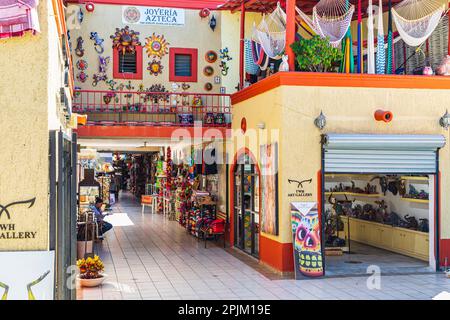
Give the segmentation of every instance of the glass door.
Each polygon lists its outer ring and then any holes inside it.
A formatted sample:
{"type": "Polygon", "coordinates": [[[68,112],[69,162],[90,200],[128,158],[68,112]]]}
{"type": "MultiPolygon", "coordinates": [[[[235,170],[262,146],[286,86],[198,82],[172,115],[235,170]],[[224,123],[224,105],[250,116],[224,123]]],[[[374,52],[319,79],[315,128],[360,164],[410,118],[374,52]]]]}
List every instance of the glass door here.
{"type": "Polygon", "coordinates": [[[259,188],[259,177],[255,172],[255,166],[249,160],[247,156],[236,168],[235,174],[235,188],[234,213],[236,218],[235,221],[235,246],[249,254],[258,257],[259,253],[259,201],[260,197],[259,188]]]}

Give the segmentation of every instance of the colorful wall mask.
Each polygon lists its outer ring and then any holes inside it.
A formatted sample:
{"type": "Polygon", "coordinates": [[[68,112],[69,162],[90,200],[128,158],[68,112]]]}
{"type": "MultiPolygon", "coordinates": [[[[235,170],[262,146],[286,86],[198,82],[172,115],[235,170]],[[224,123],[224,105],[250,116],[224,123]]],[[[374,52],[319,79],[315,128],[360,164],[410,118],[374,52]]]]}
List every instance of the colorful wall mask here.
{"type": "Polygon", "coordinates": [[[123,55],[125,52],[132,53],[136,52],[136,46],[140,46],[141,44],[139,41],[139,33],[129,29],[129,26],[125,26],[127,27],[121,29],[117,28],[115,34],[110,36],[113,41],[113,46],[112,44],[113,49],[116,49],[122,52],[123,55]]]}
{"type": "Polygon", "coordinates": [[[161,58],[168,53],[168,48],[169,44],[163,35],[155,35],[155,33],[153,33],[151,37],[146,38],[146,42],[145,46],[148,56],[149,57],[153,56],[155,58],[161,58]]]}
{"type": "Polygon", "coordinates": [[[80,71],[82,72],[78,73],[76,77],[77,77],[77,80],[83,83],[87,80],[88,76],[84,71],[80,71]]]}
{"type": "Polygon", "coordinates": [[[81,59],[77,61],[76,66],[78,70],[83,70],[87,69],[88,65],[88,64],[85,59],[81,59]]]}
{"type": "Polygon", "coordinates": [[[161,61],[156,61],[154,58],[153,60],[148,62],[148,65],[147,70],[149,70],[150,74],[156,76],[157,76],[162,73],[163,66],[161,65],[161,61]]]}
{"type": "Polygon", "coordinates": [[[297,280],[303,276],[308,277],[319,277],[324,275],[322,252],[321,247],[320,224],[316,202],[298,202],[294,203],[291,203],[291,221],[294,252],[295,276],[297,280]]]}

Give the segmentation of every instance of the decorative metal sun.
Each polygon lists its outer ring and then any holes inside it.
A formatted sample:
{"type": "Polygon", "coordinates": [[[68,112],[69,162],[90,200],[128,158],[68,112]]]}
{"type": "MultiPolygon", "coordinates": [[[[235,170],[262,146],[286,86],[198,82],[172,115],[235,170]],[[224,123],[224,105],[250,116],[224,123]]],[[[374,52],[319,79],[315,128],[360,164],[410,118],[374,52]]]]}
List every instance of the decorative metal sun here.
{"type": "Polygon", "coordinates": [[[125,52],[134,53],[137,45],[138,46],[142,44],[139,41],[139,33],[129,29],[129,26],[125,26],[127,27],[121,29],[117,28],[115,34],[110,36],[113,41],[113,48],[117,49],[125,55],[125,52]]]}
{"type": "Polygon", "coordinates": [[[148,55],[148,57],[154,56],[152,57],[156,58],[158,57],[161,58],[166,54],[168,53],[168,48],[169,44],[165,38],[164,39],[164,35],[155,35],[155,33],[153,33],[151,37],[146,38],[147,43],[146,41],[145,47],[148,55]]]}
{"type": "Polygon", "coordinates": [[[154,59],[150,62],[149,60],[147,70],[149,70],[150,74],[157,76],[162,73],[163,66],[161,65],[161,61],[157,61],[154,59]]]}

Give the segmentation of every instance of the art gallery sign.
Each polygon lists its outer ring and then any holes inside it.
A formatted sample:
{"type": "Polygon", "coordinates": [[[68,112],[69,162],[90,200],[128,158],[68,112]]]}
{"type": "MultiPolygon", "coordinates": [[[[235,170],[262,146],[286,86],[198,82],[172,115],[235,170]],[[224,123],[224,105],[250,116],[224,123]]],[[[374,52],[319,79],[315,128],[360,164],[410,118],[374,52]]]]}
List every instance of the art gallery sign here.
{"type": "Polygon", "coordinates": [[[177,26],[183,26],[185,23],[185,10],[183,9],[160,7],[153,7],[131,6],[122,6],[122,20],[124,24],[131,24],[154,25],[177,26]]]}

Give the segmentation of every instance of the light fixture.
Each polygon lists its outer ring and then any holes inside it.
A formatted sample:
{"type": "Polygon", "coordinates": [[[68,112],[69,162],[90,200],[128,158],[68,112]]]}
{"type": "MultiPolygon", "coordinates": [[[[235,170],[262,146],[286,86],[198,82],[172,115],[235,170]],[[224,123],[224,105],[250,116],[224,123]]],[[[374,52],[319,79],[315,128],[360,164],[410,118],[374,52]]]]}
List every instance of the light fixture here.
{"type": "Polygon", "coordinates": [[[215,16],[216,15],[212,15],[212,16],[209,22],[209,25],[213,32],[214,32],[215,28],[216,28],[217,22],[215,16]]]}
{"type": "Polygon", "coordinates": [[[262,130],[265,129],[265,123],[263,122],[261,122],[257,124],[257,127],[262,130]]]}
{"type": "Polygon", "coordinates": [[[321,130],[326,126],[326,118],[321,109],[320,115],[316,118],[315,118],[314,122],[315,126],[321,130]]]}
{"type": "Polygon", "coordinates": [[[448,110],[446,110],[445,114],[440,118],[439,123],[443,128],[448,129],[448,128],[450,125],[450,116],[448,112],[448,110]]]}
{"type": "Polygon", "coordinates": [[[94,3],[90,2],[89,2],[85,4],[85,7],[88,12],[93,12],[95,8],[95,7],[94,3]]]}

